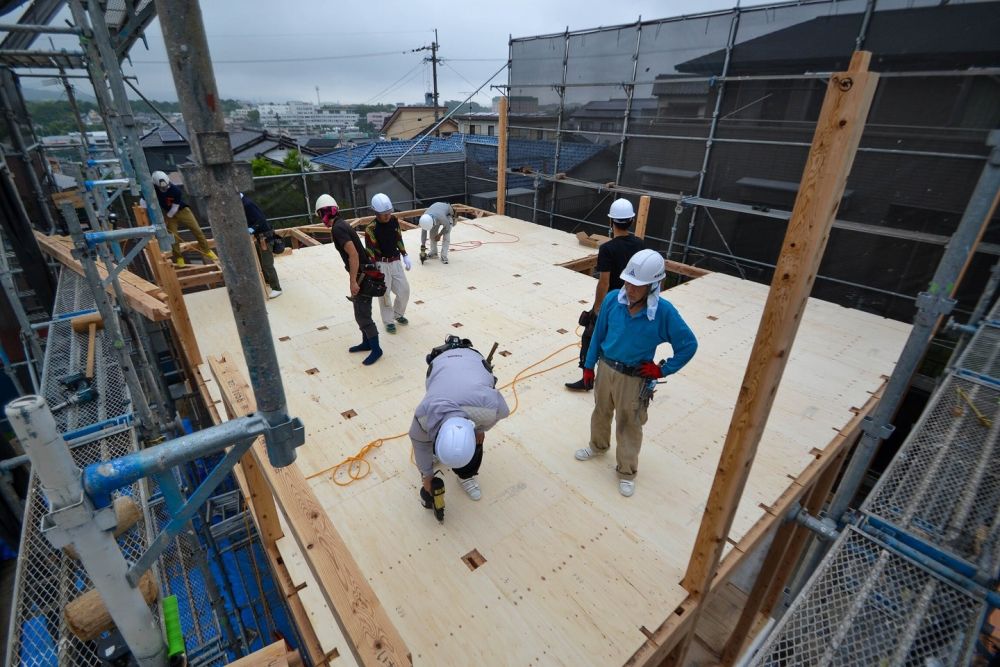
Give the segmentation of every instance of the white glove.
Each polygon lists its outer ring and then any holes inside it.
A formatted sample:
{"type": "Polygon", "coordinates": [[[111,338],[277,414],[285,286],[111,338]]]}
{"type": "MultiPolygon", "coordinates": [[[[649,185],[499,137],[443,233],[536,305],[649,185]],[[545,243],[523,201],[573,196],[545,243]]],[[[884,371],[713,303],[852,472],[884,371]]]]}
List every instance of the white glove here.
{"type": "Polygon", "coordinates": [[[171,218],[175,216],[175,215],[179,210],[179,205],[175,204],[171,206],[171,207],[166,214],[166,216],[171,218]]]}
{"type": "Polygon", "coordinates": [[[140,198],[139,202],[139,206],[143,209],[147,209],[147,204],[145,199],[144,198],[140,198]]]}
{"type": "Polygon", "coordinates": [[[254,228],[250,227],[248,229],[249,234],[254,234],[254,228]]]}
{"type": "Polygon", "coordinates": [[[412,266],[411,260],[410,259],[408,255],[404,255],[402,258],[405,268],[407,271],[411,270],[412,266]]]}

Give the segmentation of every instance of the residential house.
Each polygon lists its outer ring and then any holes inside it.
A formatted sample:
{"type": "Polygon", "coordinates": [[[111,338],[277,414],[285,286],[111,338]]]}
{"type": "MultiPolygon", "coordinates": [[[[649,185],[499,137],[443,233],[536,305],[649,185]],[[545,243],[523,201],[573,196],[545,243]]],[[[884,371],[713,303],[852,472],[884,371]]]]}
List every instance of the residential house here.
{"type": "MultiPolygon", "coordinates": [[[[437,120],[435,116],[435,106],[399,106],[382,126],[381,133],[385,138],[391,141],[413,139],[426,133],[442,118],[447,114],[447,107],[437,107],[437,120]]],[[[459,131],[458,124],[452,119],[447,119],[436,132],[442,136],[448,136],[459,131]]]]}

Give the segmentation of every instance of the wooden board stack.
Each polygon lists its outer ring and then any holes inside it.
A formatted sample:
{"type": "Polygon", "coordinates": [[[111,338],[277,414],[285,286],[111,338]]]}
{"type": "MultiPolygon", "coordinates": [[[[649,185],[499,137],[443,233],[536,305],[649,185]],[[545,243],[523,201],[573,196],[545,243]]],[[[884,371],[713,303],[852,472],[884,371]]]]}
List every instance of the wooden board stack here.
{"type": "MultiPolygon", "coordinates": [[[[346,295],[347,277],[336,249],[329,245],[307,247],[277,261],[285,295],[267,303],[291,414],[303,419],[308,436],[297,463],[418,663],[448,665],[489,664],[621,664],[646,639],[640,628],[656,628],[686,596],[678,583],[684,572],[767,293],[767,286],[712,273],[665,292],[697,334],[701,348],[692,363],[660,387],[650,409],[635,497],[619,496],[612,457],[582,464],[573,459],[573,449],[587,445],[592,396],[567,392],[562,382],[578,379],[576,319],[593,302],[594,280],[556,265],[590,253],[571,235],[501,215],[460,224],[453,233],[449,266],[432,259],[411,271],[410,325],[380,337],[386,355],[370,369],[346,349],[360,339],[346,295]],[[372,473],[348,486],[338,486],[325,471],[373,440],[405,433],[423,390],[426,353],[450,334],[470,338],[484,353],[497,340],[496,372],[501,386],[538,361],[537,371],[568,361],[558,369],[526,379],[504,394],[515,413],[487,435],[480,502],[471,502],[448,472],[446,521],[441,525],[417,501],[418,478],[407,437],[388,440],[368,456],[372,473]]],[[[909,330],[907,325],[811,299],[730,537],[737,542],[811,460],[813,448],[824,447],[889,373],[909,330]]],[[[206,357],[225,353],[243,368],[241,351],[224,289],[185,296],[198,342],[206,357]]],[[[330,617],[319,596],[303,598],[324,648],[345,642],[336,629],[325,641],[330,617]]],[[[278,542],[290,572],[296,559],[294,542],[278,542]]],[[[409,252],[417,258],[419,231],[403,233],[409,252]]],[[[308,572],[294,575],[309,585],[308,572]]],[[[671,355],[666,345],[656,358],[671,355]]]]}

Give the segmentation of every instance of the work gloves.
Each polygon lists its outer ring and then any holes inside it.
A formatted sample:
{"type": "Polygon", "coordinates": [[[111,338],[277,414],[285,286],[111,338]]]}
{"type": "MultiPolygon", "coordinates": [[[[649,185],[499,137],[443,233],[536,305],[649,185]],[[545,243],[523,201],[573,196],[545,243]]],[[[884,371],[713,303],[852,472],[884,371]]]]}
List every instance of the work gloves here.
{"type": "Polygon", "coordinates": [[[665,376],[664,375],[661,366],[652,361],[643,362],[639,367],[638,374],[641,377],[648,379],[659,379],[665,376]]]}
{"type": "Polygon", "coordinates": [[[411,260],[410,259],[408,255],[403,255],[402,260],[407,271],[411,270],[412,266],[411,260]]]}
{"type": "Polygon", "coordinates": [[[167,210],[166,216],[170,218],[174,217],[179,210],[179,205],[174,203],[168,211],[167,210]]]}
{"type": "Polygon", "coordinates": [[[587,368],[583,368],[583,378],[584,388],[589,390],[593,388],[595,380],[595,373],[593,369],[587,368]]]}

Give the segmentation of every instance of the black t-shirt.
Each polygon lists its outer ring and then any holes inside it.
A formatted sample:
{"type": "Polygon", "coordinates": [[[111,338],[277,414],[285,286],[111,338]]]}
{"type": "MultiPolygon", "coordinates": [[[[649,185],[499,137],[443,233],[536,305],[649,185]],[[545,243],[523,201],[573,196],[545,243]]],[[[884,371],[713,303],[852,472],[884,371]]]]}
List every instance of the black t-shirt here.
{"type": "Polygon", "coordinates": [[[348,243],[353,243],[358,254],[359,258],[359,267],[363,267],[369,261],[367,253],[356,231],[343,219],[338,217],[331,230],[332,232],[334,243],[344,262],[345,269],[350,271],[349,262],[349,258],[346,249],[348,243]]]}
{"type": "Polygon", "coordinates": [[[620,275],[633,255],[644,248],[643,240],[630,233],[629,235],[616,237],[599,246],[596,268],[598,272],[609,272],[609,291],[619,289],[624,285],[620,275]]]}

